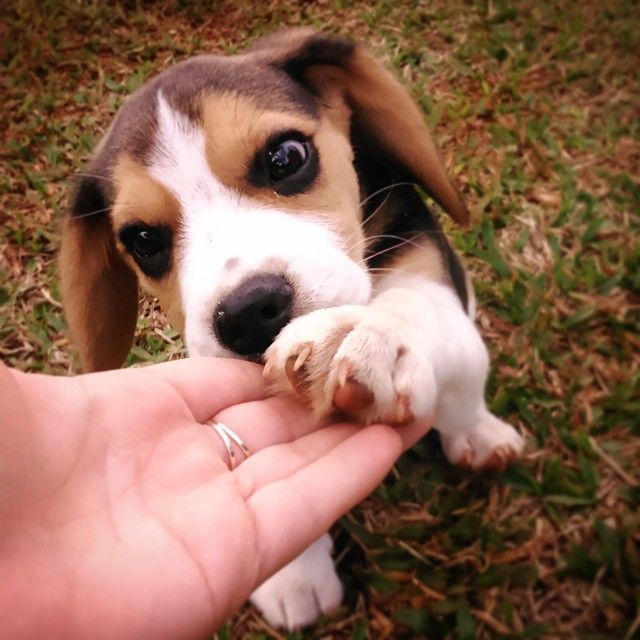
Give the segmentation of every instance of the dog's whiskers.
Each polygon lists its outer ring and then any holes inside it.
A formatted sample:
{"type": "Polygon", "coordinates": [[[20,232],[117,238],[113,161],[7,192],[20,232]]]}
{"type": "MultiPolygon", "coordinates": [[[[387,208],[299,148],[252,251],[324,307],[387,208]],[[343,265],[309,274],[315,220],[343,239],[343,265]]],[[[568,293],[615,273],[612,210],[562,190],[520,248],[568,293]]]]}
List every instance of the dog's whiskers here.
{"type": "Polygon", "coordinates": [[[363,200],[359,204],[361,206],[365,205],[368,201],[377,195],[384,192],[384,191],[391,190],[396,187],[401,186],[411,186],[415,183],[409,182],[396,182],[381,188],[370,194],[363,200]]]}
{"type": "Polygon", "coordinates": [[[362,262],[363,266],[367,267],[368,262],[380,256],[400,248],[406,245],[410,245],[422,251],[426,251],[425,247],[422,246],[413,240],[419,238],[421,234],[417,234],[412,238],[403,238],[391,235],[386,237],[393,239],[396,239],[400,241],[399,243],[381,250],[365,258],[362,262]]]}
{"type": "MultiPolygon", "coordinates": [[[[394,185],[390,185],[385,189],[389,189],[387,194],[379,205],[375,208],[373,212],[368,215],[361,223],[360,225],[363,230],[366,225],[371,220],[384,208],[388,201],[391,194],[391,190],[394,185]]],[[[383,191],[383,189],[379,191],[383,191]]]]}
{"type": "Polygon", "coordinates": [[[398,269],[397,268],[385,267],[372,267],[368,269],[368,272],[372,274],[387,273],[397,273],[398,269]]]}
{"type": "Polygon", "coordinates": [[[107,176],[94,174],[83,172],[74,173],[70,178],[77,177],[96,178],[94,179],[103,180],[115,184],[115,181],[111,178],[107,176]]]}
{"type": "Polygon", "coordinates": [[[89,212],[78,215],[74,215],[72,219],[80,219],[102,214],[110,211],[112,207],[104,207],[106,208],[99,209],[89,212]]]}
{"type": "MultiPolygon", "coordinates": [[[[365,246],[379,240],[390,239],[404,240],[404,237],[391,234],[380,234],[372,236],[365,238],[365,246]]],[[[424,236],[435,235],[439,233],[438,231],[427,230],[423,231],[416,231],[414,236],[411,237],[417,238],[424,236]]]]}
{"type": "MultiPolygon", "coordinates": [[[[418,232],[409,239],[399,236],[391,234],[379,234],[367,237],[362,242],[365,252],[371,245],[380,240],[389,239],[394,239],[401,242],[369,256],[366,256],[363,259],[355,262],[360,266],[367,268],[368,272],[372,269],[367,267],[367,262],[381,254],[394,250],[408,243],[424,251],[424,247],[413,241],[421,237],[431,235],[435,235],[439,233],[438,231],[427,230],[418,232]]],[[[349,255],[354,247],[358,245],[360,241],[355,241],[343,249],[349,255]]]]}
{"type": "Polygon", "coordinates": [[[408,182],[400,182],[396,183],[393,183],[382,188],[374,192],[365,198],[360,204],[361,207],[372,198],[387,190],[388,193],[380,204],[376,207],[374,211],[365,218],[361,223],[361,229],[374,217],[382,210],[387,203],[389,198],[391,195],[393,188],[401,186],[410,186],[414,183],[408,182]]]}

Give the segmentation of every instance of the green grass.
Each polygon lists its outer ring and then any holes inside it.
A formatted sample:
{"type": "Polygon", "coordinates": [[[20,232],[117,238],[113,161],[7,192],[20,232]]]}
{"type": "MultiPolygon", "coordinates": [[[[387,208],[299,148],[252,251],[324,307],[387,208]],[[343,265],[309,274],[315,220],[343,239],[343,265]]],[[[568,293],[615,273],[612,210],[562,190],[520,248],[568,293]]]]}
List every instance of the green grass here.
{"type": "MultiPolygon", "coordinates": [[[[450,469],[431,436],[402,458],[383,486],[336,529],[340,568],[348,588],[345,607],[307,632],[289,637],[346,638],[640,638],[640,214],[639,57],[640,7],[635,0],[603,2],[437,0],[433,2],[335,1],[288,3],[215,3],[214,8],[178,1],[164,3],[12,2],[0,8],[1,101],[0,236],[0,358],[21,369],[66,374],[75,369],[60,307],[55,264],[60,216],[66,205],[69,184],[127,93],[168,64],[201,51],[237,52],[249,40],[278,26],[309,24],[362,39],[385,57],[409,86],[435,132],[450,170],[455,173],[478,224],[469,230],[450,229],[473,274],[481,307],[479,324],[492,352],[493,365],[488,394],[492,409],[528,433],[526,457],[501,477],[474,476],[450,469]]],[[[183,346],[152,300],[144,301],[131,363],[179,357],[183,346]]],[[[281,638],[252,611],[243,611],[218,634],[220,638],[281,638]]]]}

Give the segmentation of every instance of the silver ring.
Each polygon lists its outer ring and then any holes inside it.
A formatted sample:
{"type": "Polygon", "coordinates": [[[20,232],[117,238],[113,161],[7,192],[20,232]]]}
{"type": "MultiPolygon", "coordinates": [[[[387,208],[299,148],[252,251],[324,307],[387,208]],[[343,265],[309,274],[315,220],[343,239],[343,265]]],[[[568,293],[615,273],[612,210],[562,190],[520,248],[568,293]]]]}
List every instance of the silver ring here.
{"type": "Polygon", "coordinates": [[[235,449],[232,443],[237,444],[246,460],[251,454],[250,450],[240,437],[232,430],[221,422],[211,420],[205,423],[213,428],[221,439],[226,450],[228,461],[228,465],[229,470],[234,470],[236,466],[236,458],[235,449]]]}

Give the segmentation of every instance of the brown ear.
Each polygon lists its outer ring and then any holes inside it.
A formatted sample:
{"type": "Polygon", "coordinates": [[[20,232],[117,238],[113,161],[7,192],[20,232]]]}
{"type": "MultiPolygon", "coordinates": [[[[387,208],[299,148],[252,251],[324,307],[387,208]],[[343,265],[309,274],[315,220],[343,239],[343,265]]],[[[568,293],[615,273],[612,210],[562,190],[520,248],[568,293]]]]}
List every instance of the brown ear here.
{"type": "Polygon", "coordinates": [[[62,295],[66,318],[79,353],[83,371],[96,371],[117,368],[122,364],[130,349],[136,324],[138,292],[137,278],[117,252],[109,216],[107,199],[98,179],[84,177],[79,185],[69,214],[63,223],[61,248],[59,260],[62,295]]]}
{"type": "Polygon", "coordinates": [[[352,111],[352,137],[356,150],[375,157],[383,156],[403,168],[408,177],[425,189],[449,214],[457,222],[465,225],[469,220],[469,212],[447,175],[421,113],[398,80],[364,48],[345,39],[323,35],[311,29],[290,29],[259,39],[252,48],[252,52],[267,59],[270,64],[277,65],[321,97],[323,88],[329,85],[338,87],[352,111]]]}

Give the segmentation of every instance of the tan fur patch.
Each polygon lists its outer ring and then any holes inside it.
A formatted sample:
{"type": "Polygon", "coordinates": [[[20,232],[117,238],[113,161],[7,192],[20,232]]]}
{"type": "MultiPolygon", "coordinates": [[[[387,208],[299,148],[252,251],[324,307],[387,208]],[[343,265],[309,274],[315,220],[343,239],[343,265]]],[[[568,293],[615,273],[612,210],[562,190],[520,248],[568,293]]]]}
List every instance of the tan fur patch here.
{"type": "Polygon", "coordinates": [[[435,243],[427,238],[422,237],[415,240],[394,252],[393,257],[385,267],[385,271],[380,274],[380,278],[389,272],[386,270],[401,271],[421,275],[432,281],[451,286],[451,280],[448,271],[442,261],[442,255],[435,243]]]}
{"type": "Polygon", "coordinates": [[[318,121],[295,113],[284,113],[262,110],[248,97],[235,94],[217,94],[206,96],[202,110],[206,141],[207,159],[214,175],[225,185],[260,202],[288,211],[320,218],[328,222],[343,240],[346,252],[355,259],[361,259],[363,250],[357,177],[353,168],[353,153],[348,137],[349,111],[336,91],[326,99],[318,121]],[[250,184],[247,179],[250,165],[257,153],[274,133],[289,130],[299,131],[313,139],[318,151],[320,166],[316,180],[310,190],[291,196],[283,196],[273,191],[250,184]]]}
{"type": "Polygon", "coordinates": [[[113,227],[115,232],[124,224],[135,221],[141,221],[150,225],[166,225],[173,230],[174,240],[172,268],[168,274],[160,279],[149,278],[140,269],[118,240],[118,247],[125,261],[138,276],[142,288],[159,299],[163,309],[176,329],[181,330],[183,323],[180,298],[177,282],[177,274],[175,265],[180,248],[177,239],[180,224],[181,208],[175,197],[162,185],[151,177],[144,166],[127,155],[123,153],[118,159],[113,175],[116,188],[116,196],[112,212],[113,227]]]}
{"type": "Polygon", "coordinates": [[[257,106],[251,98],[234,93],[215,94],[207,95],[203,100],[202,115],[202,124],[206,136],[205,149],[209,165],[215,177],[228,187],[246,192],[246,177],[256,152],[265,144],[269,136],[280,131],[297,130],[310,137],[315,133],[316,121],[296,113],[284,113],[264,110],[257,106]]]}
{"type": "Polygon", "coordinates": [[[180,211],[180,205],[174,196],[161,184],[152,178],[143,165],[126,154],[121,154],[115,166],[113,173],[113,178],[116,188],[116,196],[112,212],[113,225],[116,229],[128,222],[138,220],[150,225],[164,224],[174,229],[178,226],[180,211]]]}

